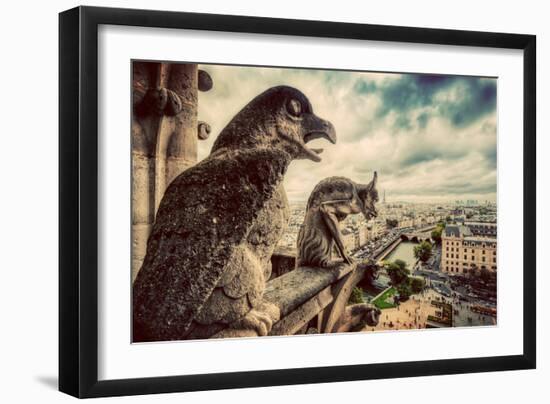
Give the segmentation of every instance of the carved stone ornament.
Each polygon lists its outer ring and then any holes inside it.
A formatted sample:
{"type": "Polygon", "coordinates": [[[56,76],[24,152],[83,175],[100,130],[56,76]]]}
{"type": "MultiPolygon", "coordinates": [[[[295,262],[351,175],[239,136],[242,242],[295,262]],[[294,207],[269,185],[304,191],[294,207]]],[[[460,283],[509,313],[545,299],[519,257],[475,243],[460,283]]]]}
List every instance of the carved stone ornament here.
{"type": "Polygon", "coordinates": [[[218,136],[208,157],[176,177],[168,187],[161,201],[148,242],[146,255],[133,287],[133,341],[151,341],[209,337],[230,325],[252,330],[257,335],[267,335],[274,321],[278,320],[279,311],[262,300],[266,282],[271,272],[270,257],[286,226],[289,216],[288,204],[282,184],[283,177],[292,159],[307,159],[320,162],[319,150],[309,149],[305,144],[313,138],[322,137],[334,143],[337,139],[332,124],[314,115],[310,102],[298,89],[285,86],[272,88],[257,96],[234,117],[218,136]]]}
{"type": "Polygon", "coordinates": [[[376,189],[377,175],[375,171],[372,181],[366,185],[356,183],[346,177],[334,177],[326,178],[316,185],[308,200],[304,222],[298,234],[297,247],[298,253],[297,266],[307,266],[326,267],[332,265],[332,253],[334,246],[344,261],[351,264],[352,262],[345,249],[342,235],[338,224],[351,214],[363,213],[367,221],[378,215],[374,204],[378,201],[378,194],[376,189]]]}

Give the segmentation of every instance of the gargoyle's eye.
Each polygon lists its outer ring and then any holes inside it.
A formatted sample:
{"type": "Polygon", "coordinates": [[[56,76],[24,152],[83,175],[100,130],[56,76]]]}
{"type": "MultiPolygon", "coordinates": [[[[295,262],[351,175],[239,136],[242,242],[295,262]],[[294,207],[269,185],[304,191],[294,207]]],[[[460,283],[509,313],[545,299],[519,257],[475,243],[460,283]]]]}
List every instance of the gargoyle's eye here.
{"type": "Polygon", "coordinates": [[[287,109],[290,114],[296,117],[300,116],[302,112],[302,108],[301,104],[298,100],[294,99],[292,99],[287,102],[287,109]]]}

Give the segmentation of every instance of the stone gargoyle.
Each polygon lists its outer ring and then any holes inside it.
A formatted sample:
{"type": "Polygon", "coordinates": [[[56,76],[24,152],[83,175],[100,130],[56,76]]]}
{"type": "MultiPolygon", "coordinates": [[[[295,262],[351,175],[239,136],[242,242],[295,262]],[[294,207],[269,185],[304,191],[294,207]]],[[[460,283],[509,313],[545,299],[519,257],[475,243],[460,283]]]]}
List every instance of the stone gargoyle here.
{"type": "Polygon", "coordinates": [[[148,242],[146,256],[133,286],[133,338],[134,342],[206,338],[226,328],[252,330],[258,335],[266,335],[279,316],[278,308],[262,301],[265,284],[271,273],[270,257],[287,224],[289,216],[288,204],[282,184],[283,176],[293,159],[308,159],[319,162],[321,149],[309,149],[305,143],[316,138],[325,138],[333,143],[337,140],[332,123],[315,116],[308,98],[297,89],[280,85],[266,91],[255,98],[238,113],[220,133],[209,156],[177,177],[168,187],[160,204],[148,242]]]}
{"type": "Polygon", "coordinates": [[[323,180],[316,185],[310,196],[307,204],[304,222],[299,231],[297,242],[297,266],[327,267],[333,263],[332,254],[334,246],[345,263],[352,264],[352,260],[346,251],[339,225],[348,215],[362,213],[367,221],[377,216],[375,204],[378,200],[378,193],[376,188],[377,176],[375,171],[372,181],[366,185],[356,183],[346,177],[330,177],[323,180]]]}
{"type": "Polygon", "coordinates": [[[381,310],[371,304],[365,303],[351,305],[346,307],[342,315],[338,320],[334,328],[334,332],[347,332],[362,331],[365,326],[374,327],[378,325],[381,312],[381,310]]]}

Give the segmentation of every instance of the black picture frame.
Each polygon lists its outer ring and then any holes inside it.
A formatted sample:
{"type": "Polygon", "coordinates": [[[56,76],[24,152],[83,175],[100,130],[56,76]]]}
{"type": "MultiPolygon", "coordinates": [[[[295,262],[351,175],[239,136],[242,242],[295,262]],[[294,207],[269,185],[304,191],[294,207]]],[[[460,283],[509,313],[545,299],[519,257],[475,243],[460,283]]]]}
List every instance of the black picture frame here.
{"type": "Polygon", "coordinates": [[[97,397],[314,383],[525,369],[533,369],[536,365],[536,201],[536,37],[532,35],[480,32],[269,18],[126,9],[78,7],[59,14],[59,182],[59,390],[77,397],[97,397]],[[523,51],[524,70],[523,111],[523,140],[524,144],[523,233],[523,351],[522,355],[306,368],[98,381],[98,370],[98,159],[98,28],[101,24],[202,30],[399,42],[518,49],[523,51]]]}

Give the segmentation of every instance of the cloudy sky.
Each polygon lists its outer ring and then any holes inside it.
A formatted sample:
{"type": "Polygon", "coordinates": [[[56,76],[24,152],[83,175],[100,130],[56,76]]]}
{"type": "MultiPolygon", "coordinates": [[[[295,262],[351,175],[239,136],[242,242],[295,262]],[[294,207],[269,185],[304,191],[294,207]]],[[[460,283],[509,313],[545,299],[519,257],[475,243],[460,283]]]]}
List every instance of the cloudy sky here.
{"type": "Polygon", "coordinates": [[[323,178],[336,175],[348,177],[357,182],[368,183],[374,170],[378,171],[380,196],[385,189],[387,201],[440,202],[471,199],[496,201],[496,98],[497,84],[496,79],[450,76],[333,71],[203,65],[213,78],[214,88],[208,92],[199,94],[199,119],[208,122],[212,128],[210,139],[199,142],[199,160],[207,156],[217,135],[235,114],[254,97],[270,87],[283,84],[298,88],[309,98],[317,115],[332,122],[336,129],[338,140],[336,146],[320,139],[309,143],[307,147],[323,147],[324,151],[320,164],[306,160],[293,161],[285,178],[285,187],[290,201],[306,201],[314,186],[323,178]]]}

